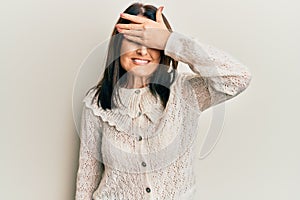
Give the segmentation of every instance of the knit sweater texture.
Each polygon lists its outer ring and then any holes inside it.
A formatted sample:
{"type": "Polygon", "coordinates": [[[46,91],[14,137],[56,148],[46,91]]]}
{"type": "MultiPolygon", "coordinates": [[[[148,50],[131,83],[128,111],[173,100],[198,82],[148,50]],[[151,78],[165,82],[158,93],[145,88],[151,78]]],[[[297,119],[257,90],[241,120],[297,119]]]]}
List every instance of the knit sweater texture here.
{"type": "Polygon", "coordinates": [[[116,88],[121,99],[113,95],[112,100],[117,107],[105,110],[97,106],[97,102],[91,100],[96,91],[92,90],[85,96],[81,119],[80,136],[79,166],[77,174],[76,191],[76,200],[190,200],[195,199],[196,185],[194,168],[195,152],[194,139],[199,135],[198,126],[199,118],[202,112],[213,106],[233,98],[242,92],[249,86],[251,79],[251,74],[246,66],[221,49],[202,43],[195,39],[176,32],[172,32],[165,47],[165,54],[181,62],[188,64],[192,72],[176,72],[173,83],[170,87],[170,95],[166,107],[164,108],[158,95],[154,97],[147,86],[142,88],[130,88],[120,87],[116,88]]]}

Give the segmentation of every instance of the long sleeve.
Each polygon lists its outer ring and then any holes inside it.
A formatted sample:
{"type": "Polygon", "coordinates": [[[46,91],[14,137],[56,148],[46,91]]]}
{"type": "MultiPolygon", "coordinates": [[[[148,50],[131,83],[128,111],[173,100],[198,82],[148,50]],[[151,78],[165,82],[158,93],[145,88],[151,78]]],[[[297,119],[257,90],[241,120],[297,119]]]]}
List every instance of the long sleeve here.
{"type": "Polygon", "coordinates": [[[97,188],[101,180],[104,169],[104,165],[100,162],[101,160],[101,124],[99,118],[93,114],[92,110],[84,105],[82,112],[80,132],[80,137],[81,143],[80,141],[79,160],[79,165],[77,174],[76,187],[76,191],[75,200],[92,200],[93,193],[97,188]]]}
{"type": "Polygon", "coordinates": [[[165,49],[165,54],[177,60],[188,64],[191,69],[195,74],[190,73],[190,75],[185,76],[185,84],[184,89],[185,87],[186,99],[192,95],[196,96],[196,100],[198,103],[198,110],[203,111],[212,106],[232,98],[239,94],[247,88],[251,80],[251,74],[246,66],[242,64],[227,53],[210,45],[205,44],[177,32],[172,32],[167,42],[165,49]],[[193,92],[193,95],[188,93],[193,92]]]}

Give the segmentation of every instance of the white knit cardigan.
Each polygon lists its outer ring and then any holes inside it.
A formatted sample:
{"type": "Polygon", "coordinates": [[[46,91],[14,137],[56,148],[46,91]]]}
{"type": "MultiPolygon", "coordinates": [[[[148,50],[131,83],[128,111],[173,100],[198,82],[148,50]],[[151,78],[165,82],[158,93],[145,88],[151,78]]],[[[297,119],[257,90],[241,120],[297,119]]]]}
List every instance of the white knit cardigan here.
{"type": "Polygon", "coordinates": [[[205,44],[177,32],[172,32],[165,47],[165,54],[177,60],[188,64],[194,73],[176,73],[175,80],[170,89],[170,95],[165,110],[160,99],[152,95],[148,87],[132,89],[119,87],[120,100],[114,96],[113,100],[117,107],[110,110],[100,109],[92,99],[95,91],[90,91],[83,101],[84,103],[81,121],[80,138],[79,166],[77,174],[76,193],[76,200],[151,200],[176,200],[193,199],[196,190],[195,175],[193,169],[193,162],[195,154],[193,142],[197,134],[197,127],[200,114],[208,108],[235,97],[247,88],[251,80],[251,75],[248,68],[225,52],[210,45],[205,44]]]}

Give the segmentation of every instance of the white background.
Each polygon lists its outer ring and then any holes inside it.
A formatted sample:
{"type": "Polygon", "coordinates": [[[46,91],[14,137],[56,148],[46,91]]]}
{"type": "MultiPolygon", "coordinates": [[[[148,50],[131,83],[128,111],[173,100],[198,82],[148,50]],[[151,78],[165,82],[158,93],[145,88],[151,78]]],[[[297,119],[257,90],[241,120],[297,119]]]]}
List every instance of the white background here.
{"type": "MultiPolygon", "coordinates": [[[[245,92],[226,103],[226,116],[223,128],[222,136],[214,150],[206,159],[197,161],[198,197],[204,200],[276,200],[299,199],[300,172],[299,119],[299,99],[300,95],[298,79],[300,63],[299,58],[300,47],[299,2],[294,0],[261,1],[213,0],[199,1],[195,0],[173,1],[150,1],[156,6],[165,5],[164,13],[176,31],[196,37],[201,41],[223,49],[247,65],[253,75],[252,82],[245,92]]],[[[21,1],[12,0],[1,2],[0,11],[1,37],[0,54],[1,130],[0,155],[1,159],[0,172],[0,189],[1,199],[12,200],[74,200],[76,174],[78,165],[78,156],[79,140],[73,119],[72,106],[72,95],[73,87],[80,65],[94,47],[108,38],[119,15],[132,1],[86,0],[64,1],[50,0],[35,1],[25,0],[21,1]]],[[[210,110],[204,116],[209,123],[210,110]]]]}

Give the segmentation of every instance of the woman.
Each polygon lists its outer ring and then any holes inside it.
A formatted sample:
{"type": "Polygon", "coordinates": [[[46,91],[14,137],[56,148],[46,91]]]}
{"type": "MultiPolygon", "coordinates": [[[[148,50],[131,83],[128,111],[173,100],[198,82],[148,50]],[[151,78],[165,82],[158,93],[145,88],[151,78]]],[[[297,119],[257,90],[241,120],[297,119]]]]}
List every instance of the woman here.
{"type": "Polygon", "coordinates": [[[197,133],[197,122],[201,113],[208,108],[237,96],[249,86],[251,75],[247,68],[222,50],[213,47],[196,41],[177,32],[173,32],[166,18],[162,13],[163,7],[157,9],[153,6],[136,3],[127,8],[121,15],[112,34],[109,46],[105,72],[101,81],[88,91],[84,101],[80,133],[81,139],[79,165],[77,176],[76,200],[107,200],[115,199],[119,200],[164,199],[193,199],[195,192],[195,175],[193,171],[193,161],[194,151],[193,141],[197,133]],[[193,73],[177,73],[177,67],[178,61],[188,64],[193,73]]]}

